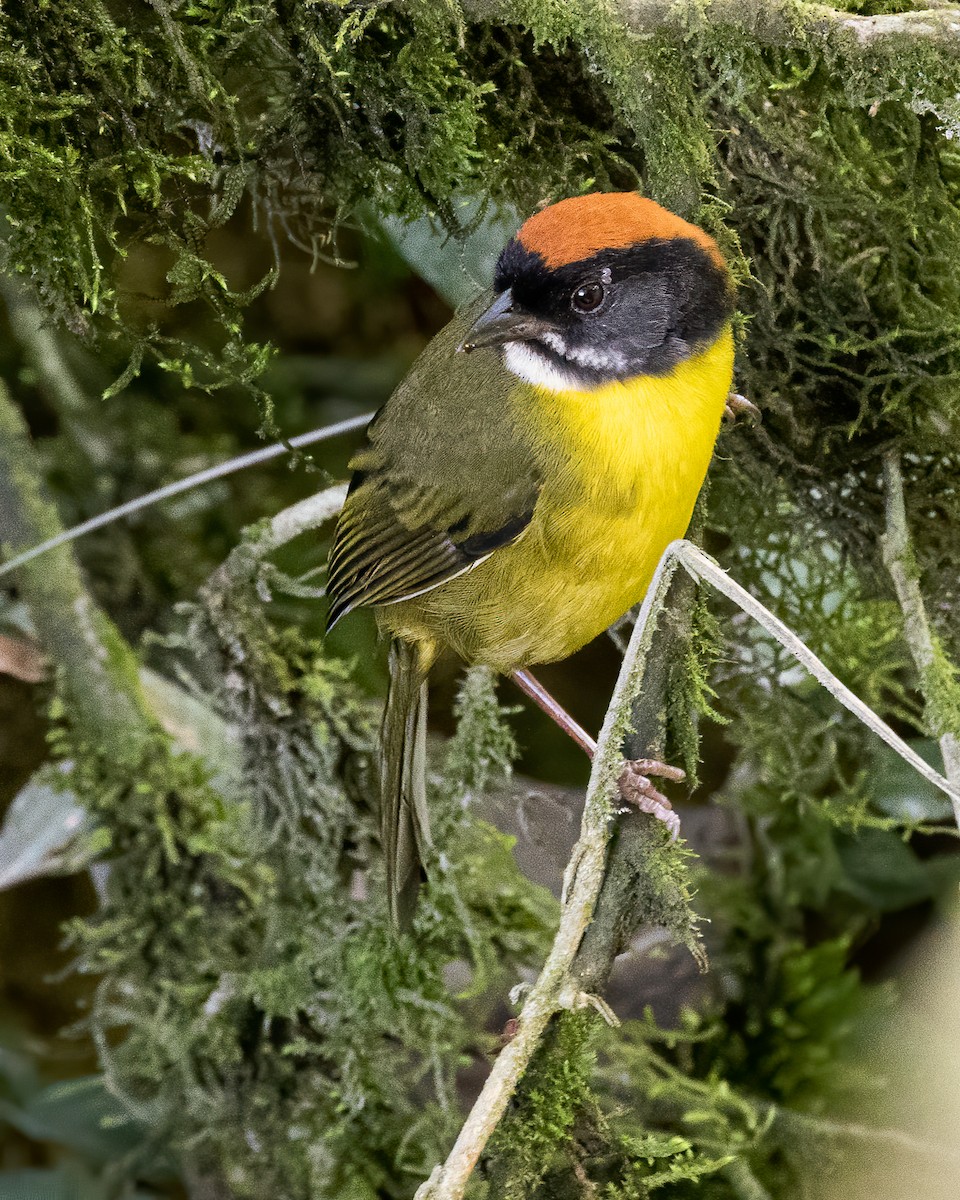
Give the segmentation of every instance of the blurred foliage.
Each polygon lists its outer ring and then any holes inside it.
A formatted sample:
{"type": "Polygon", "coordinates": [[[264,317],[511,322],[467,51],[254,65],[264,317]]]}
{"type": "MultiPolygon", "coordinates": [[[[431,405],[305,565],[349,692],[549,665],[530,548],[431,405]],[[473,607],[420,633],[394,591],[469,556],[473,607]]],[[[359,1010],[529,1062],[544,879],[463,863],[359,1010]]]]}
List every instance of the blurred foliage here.
{"type": "MultiPolygon", "coordinates": [[[[884,717],[922,746],[930,710],[957,715],[960,360],[960,71],[954,47],[927,33],[863,41],[806,4],[616,6],[597,3],[397,4],[25,0],[0,12],[0,205],[6,322],[0,365],[34,433],[41,471],[66,525],[249,447],[259,429],[289,434],[377,407],[449,310],[405,265],[401,253],[446,297],[462,297],[517,213],[584,190],[638,187],[719,236],[741,282],[739,387],[763,408],[764,422],[724,432],[705,509],[704,542],[884,717]],[[923,680],[914,675],[878,547],[885,520],[880,458],[891,447],[901,453],[916,573],[945,653],[923,680]]],[[[135,749],[97,744],[95,716],[54,698],[50,769],[25,794],[61,779],[97,823],[97,888],[31,883],[4,898],[0,1059],[0,1197],[407,1198],[448,1146],[506,1015],[499,997],[541,962],[556,914],[550,897],[518,874],[506,839],[474,815],[486,789],[517,753],[488,676],[467,674],[452,727],[450,673],[441,681],[435,724],[452,735],[432,782],[436,849],[413,935],[392,939],[382,903],[370,759],[383,666],[363,615],[320,644],[321,607],[303,591],[324,560],[323,537],[307,537],[244,572],[245,528],[344,473],[348,442],[203,488],[84,540],[78,550],[93,597],[130,641],[141,637],[163,680],[135,684],[150,718],[135,749]],[[38,960],[19,930],[69,920],[70,975],[62,949],[38,960]]],[[[555,1021],[473,1186],[478,1197],[810,1196],[804,1156],[835,1154],[817,1121],[865,1087],[845,1057],[858,1032],[895,1002],[882,986],[889,930],[919,924],[957,872],[941,803],[744,619],[701,597],[670,687],[671,744],[689,752],[697,720],[705,724],[701,793],[721,801],[739,836],[695,876],[711,961],[704,1002],[664,1030],[648,1014],[610,1032],[591,1011],[555,1021]]],[[[57,691],[10,682],[1,689],[0,781],[11,798],[40,764],[40,730],[26,706],[57,691]]],[[[599,719],[616,662],[608,646],[544,676],[586,718],[599,719]]],[[[526,732],[526,767],[554,780],[584,770],[551,732],[526,732]]],[[[35,631],[36,614],[11,591],[0,602],[0,629],[21,638],[35,631]]],[[[900,13],[910,4],[845,3],[849,13],[900,13]]]]}

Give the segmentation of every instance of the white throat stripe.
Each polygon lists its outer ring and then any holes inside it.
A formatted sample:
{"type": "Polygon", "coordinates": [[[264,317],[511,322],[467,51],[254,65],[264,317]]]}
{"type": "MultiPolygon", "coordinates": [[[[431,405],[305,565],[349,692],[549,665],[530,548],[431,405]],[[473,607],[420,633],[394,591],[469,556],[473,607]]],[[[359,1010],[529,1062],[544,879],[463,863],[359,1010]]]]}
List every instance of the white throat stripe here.
{"type": "Polygon", "coordinates": [[[582,385],[571,375],[558,368],[537,352],[528,343],[518,342],[508,342],[503,345],[504,362],[508,370],[529,383],[557,392],[582,390],[582,385]]]}

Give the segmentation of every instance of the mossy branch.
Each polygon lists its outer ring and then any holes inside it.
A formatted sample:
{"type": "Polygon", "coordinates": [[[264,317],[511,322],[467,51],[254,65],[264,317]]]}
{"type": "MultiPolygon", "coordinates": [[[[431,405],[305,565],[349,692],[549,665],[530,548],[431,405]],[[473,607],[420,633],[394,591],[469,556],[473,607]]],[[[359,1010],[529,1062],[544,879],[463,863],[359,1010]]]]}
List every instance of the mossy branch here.
{"type": "Polygon", "coordinates": [[[338,484],[310,496],[253,527],[240,545],[233,551],[218,571],[232,578],[241,576],[249,562],[259,560],[306,532],[324,524],[338,514],[346,499],[347,484],[338,484]]]}
{"type": "MultiPolygon", "coordinates": [[[[77,563],[69,549],[60,546],[42,559],[24,567],[20,579],[41,642],[59,668],[66,693],[72,702],[71,716],[81,728],[116,749],[145,734],[148,722],[140,702],[136,658],[119,633],[93,603],[84,586],[77,563]]],[[[44,492],[41,469],[23,417],[11,399],[5,385],[0,380],[0,538],[5,552],[14,554],[57,535],[62,529],[57,510],[44,492]]]]}
{"type": "Polygon", "coordinates": [[[12,332],[22,346],[25,358],[56,409],[65,429],[76,445],[95,466],[105,467],[109,460],[109,440],[100,435],[98,414],[88,405],[84,391],[67,363],[58,340],[39,307],[34,303],[21,282],[9,275],[0,279],[0,293],[4,300],[12,332]]]}
{"type": "MultiPolygon", "coordinates": [[[[530,990],[519,1017],[515,1036],[502,1050],[447,1159],[418,1190],[415,1200],[461,1200],[477,1161],[498,1124],[554,1014],[591,1004],[606,1016],[612,1016],[602,999],[584,992],[574,967],[580,946],[594,916],[605,879],[613,830],[611,798],[615,795],[622,760],[621,748],[631,726],[633,701],[642,685],[656,628],[656,620],[665,603],[677,568],[681,565],[693,579],[708,582],[766,629],[788,651],[843,705],[926,778],[946,793],[956,805],[960,800],[960,791],[922,760],[872,710],[850,691],[788,627],[728,576],[716,562],[689,541],[676,541],[667,547],[643,603],[601,731],[586,796],[580,836],[565,874],[563,904],[559,928],[539,978],[530,990]]],[[[647,843],[648,865],[656,878],[652,840],[647,843]]]]}
{"type": "MultiPolygon", "coordinates": [[[[860,54],[867,50],[893,58],[902,53],[904,45],[928,44],[955,54],[957,46],[960,6],[948,5],[910,12],[868,16],[852,13],[828,5],[795,0],[658,0],[621,0],[610,5],[610,19],[619,20],[627,31],[644,38],[660,37],[679,42],[701,29],[726,27],[767,47],[807,47],[839,55],[860,54]]],[[[514,0],[470,0],[463,6],[471,18],[504,21],[523,18],[514,0]]]]}
{"type": "Polygon", "coordinates": [[[249,626],[251,616],[257,622],[264,621],[259,600],[256,612],[247,612],[245,616],[236,608],[246,589],[256,584],[264,559],[271,553],[303,533],[321,526],[338,514],[346,498],[347,484],[339,484],[314,494],[245,530],[243,539],[213,573],[203,587],[201,595],[207,611],[224,638],[231,643],[236,639],[240,627],[249,626]]]}
{"type": "MultiPolygon", "coordinates": [[[[891,578],[903,615],[905,639],[920,678],[920,683],[931,731],[938,738],[948,779],[960,789],[960,684],[955,667],[949,661],[929,621],[919,582],[907,518],[902,471],[898,452],[890,449],[884,457],[883,474],[886,497],[886,525],[881,542],[883,561],[891,578]]],[[[951,795],[956,822],[960,825],[960,803],[956,795],[951,795]]]]}
{"type": "MultiPolygon", "coordinates": [[[[593,917],[580,946],[572,971],[584,993],[602,993],[617,955],[622,953],[636,929],[643,924],[671,925],[673,934],[685,941],[705,967],[693,926],[682,918],[686,903],[682,879],[672,880],[673,887],[651,887],[650,867],[657,865],[650,849],[662,844],[655,827],[639,813],[633,819],[621,821],[610,854],[602,888],[593,917]],[[679,921],[662,911],[664,899],[680,902],[679,921]],[[660,897],[659,912],[651,912],[648,902],[651,893],[660,897]]],[[[671,664],[683,656],[683,645],[690,636],[695,585],[690,577],[682,573],[673,577],[646,656],[642,684],[634,697],[631,726],[624,749],[626,757],[664,759],[671,664]]],[[[683,865],[672,855],[678,867],[683,865]]]]}
{"type": "Polygon", "coordinates": [[[886,43],[885,50],[895,54],[897,43],[904,39],[942,41],[945,46],[956,47],[960,7],[953,5],[910,12],[870,16],[850,13],[825,4],[806,3],[801,0],[709,0],[698,3],[677,4],[672,0],[623,0],[620,10],[628,27],[642,33],[662,32],[677,34],[683,33],[700,24],[727,25],[764,43],[783,45],[806,40],[822,48],[839,49],[854,43],[861,47],[886,43]]]}
{"type": "Polygon", "coordinates": [[[583,937],[594,916],[606,873],[608,853],[615,825],[611,819],[622,761],[621,746],[631,727],[633,702],[641,686],[656,627],[656,619],[663,606],[679,562],[674,555],[663,558],[644,599],[599,737],[586,795],[579,839],[565,873],[563,903],[559,927],[543,969],[525,999],[514,1037],[502,1050],[444,1165],[438,1167],[417,1192],[417,1200],[460,1200],[474,1168],[497,1125],[555,1013],[592,1004],[605,1011],[603,1002],[583,991],[573,968],[583,937]]]}

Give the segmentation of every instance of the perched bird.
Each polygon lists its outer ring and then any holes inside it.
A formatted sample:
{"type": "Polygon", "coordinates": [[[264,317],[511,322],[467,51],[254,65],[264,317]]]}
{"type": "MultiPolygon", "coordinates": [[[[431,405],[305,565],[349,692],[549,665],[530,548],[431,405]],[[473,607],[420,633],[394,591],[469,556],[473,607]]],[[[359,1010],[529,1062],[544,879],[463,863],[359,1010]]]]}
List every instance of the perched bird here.
{"type": "MultiPolygon", "coordinates": [[[[705,232],[635,193],[608,193],[565,199],[531,216],[498,257],[493,289],[469,304],[434,338],[368,428],[366,443],[351,461],[353,477],[330,552],[327,591],[331,601],[328,628],[356,606],[375,605],[380,627],[392,637],[389,690],[382,728],[381,820],[391,914],[402,925],[412,913],[421,877],[421,850],[430,842],[425,790],[426,677],[442,646],[465,659],[510,675],[590,751],[593,744],[527,672],[529,665],[563,659],[598,635],[643,597],[665,546],[685,532],[711,457],[731,385],[733,290],[727,267],[715,242],[705,232]]],[[[671,776],[671,769],[643,762],[635,773],[641,789],[650,782],[643,771],[671,776]]]]}

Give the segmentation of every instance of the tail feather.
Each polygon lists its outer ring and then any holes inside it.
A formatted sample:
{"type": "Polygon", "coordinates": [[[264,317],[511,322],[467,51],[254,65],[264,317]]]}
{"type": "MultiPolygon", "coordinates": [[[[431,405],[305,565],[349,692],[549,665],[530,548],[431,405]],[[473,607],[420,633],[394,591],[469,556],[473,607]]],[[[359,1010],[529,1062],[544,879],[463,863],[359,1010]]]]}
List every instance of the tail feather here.
{"type": "Polygon", "coordinates": [[[388,900],[391,917],[396,927],[405,929],[411,922],[423,876],[422,860],[425,849],[431,844],[426,793],[426,735],[427,675],[434,656],[433,647],[394,639],[390,654],[390,681],[382,724],[380,794],[381,839],[386,865],[388,900]]]}

